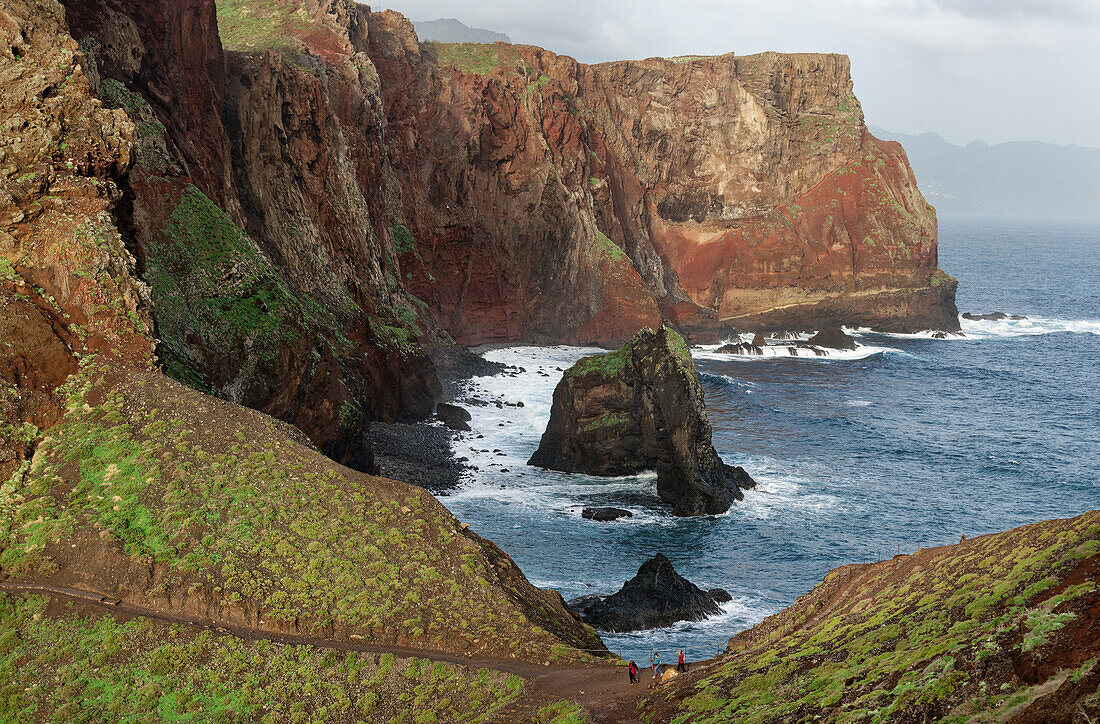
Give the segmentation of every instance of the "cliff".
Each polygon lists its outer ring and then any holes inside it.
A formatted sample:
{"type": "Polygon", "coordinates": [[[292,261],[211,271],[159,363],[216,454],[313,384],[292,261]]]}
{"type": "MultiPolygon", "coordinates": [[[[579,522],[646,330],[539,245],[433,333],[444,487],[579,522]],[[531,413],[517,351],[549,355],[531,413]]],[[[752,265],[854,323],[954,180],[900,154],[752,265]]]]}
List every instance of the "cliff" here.
{"type": "MultiPolygon", "coordinates": [[[[367,332],[351,326],[345,339],[328,337],[325,289],[302,290],[310,257],[281,260],[238,226],[197,185],[198,175],[147,177],[158,157],[174,175],[191,162],[145,104],[104,74],[67,34],[65,10],[54,0],[13,0],[0,8],[0,219],[0,328],[8,331],[0,345],[0,576],[6,584],[70,587],[117,599],[140,615],[243,627],[259,635],[291,634],[467,654],[482,652],[539,661],[588,657],[575,649],[602,651],[600,640],[568,612],[560,595],[532,587],[504,553],[472,532],[422,489],[357,472],[327,458],[294,426],[167,378],[160,363],[202,389],[212,380],[197,376],[222,352],[239,370],[271,385],[274,409],[326,409],[332,394],[306,395],[300,385],[322,378],[385,385],[404,357],[376,344],[366,347],[367,332]],[[135,226],[166,211],[166,228],[135,226]],[[304,382],[292,372],[317,367],[304,382]],[[284,378],[254,376],[258,368],[284,378]]],[[[221,188],[239,198],[239,212],[247,216],[249,193],[283,193],[281,205],[310,218],[293,200],[314,174],[352,186],[354,175],[325,171],[344,160],[320,152],[307,158],[304,143],[293,154],[255,157],[259,168],[221,188]]],[[[301,75],[285,69],[281,55],[254,58],[265,70],[244,84],[267,100],[301,75]]],[[[346,313],[354,321],[387,299],[362,294],[346,313]]],[[[301,116],[300,133],[317,132],[324,113],[301,116]]],[[[407,392],[418,379],[415,366],[391,382],[407,392]]],[[[342,227],[326,225],[317,245],[336,244],[342,227]]],[[[204,2],[164,5],[183,19],[204,2]]],[[[315,283],[330,282],[341,270],[334,263],[315,283]]],[[[350,199],[334,190],[324,203],[350,199]]],[[[279,129],[265,124],[261,140],[279,129]]],[[[368,284],[370,267],[356,271],[368,284]]],[[[417,347],[404,360],[424,357],[417,347]]],[[[371,239],[360,227],[360,247],[371,239]]]]}
{"type": "Polygon", "coordinates": [[[402,182],[404,212],[419,243],[412,288],[435,308],[457,340],[473,342],[560,337],[560,326],[544,319],[547,310],[527,308],[531,292],[556,293],[555,282],[568,285],[557,314],[571,321],[564,339],[614,342],[621,332],[577,316],[577,293],[590,311],[600,309],[599,294],[573,273],[575,259],[567,254],[546,259],[545,252],[579,243],[565,231],[544,229],[575,220],[628,255],[630,285],[615,294],[637,306],[656,299],[665,318],[692,333],[733,326],[819,328],[833,323],[865,324],[884,329],[957,328],[953,280],[937,270],[936,213],[921,197],[901,146],[877,140],[867,132],[845,56],[773,54],[631,61],[587,66],[538,48],[500,44],[420,44],[405,19],[390,12],[370,15],[370,54],[382,80],[393,163],[402,182]],[[560,185],[571,199],[561,207],[547,195],[560,185]],[[634,272],[644,281],[645,295],[634,294],[634,272]],[[542,217],[536,229],[527,228],[532,215],[542,217]]]}
{"type": "Polygon", "coordinates": [[[334,459],[368,471],[374,468],[365,426],[371,421],[426,418],[442,394],[435,365],[445,364],[453,343],[537,341],[620,345],[641,327],[671,323],[695,339],[716,338],[733,327],[817,328],[838,322],[901,330],[955,327],[954,281],[936,269],[936,217],[917,192],[902,149],[867,134],[844,57],[809,55],[660,59],[589,66],[528,46],[420,43],[407,19],[342,0],[200,0],[132,4],[111,0],[68,0],[65,20],[92,88],[107,108],[123,110],[136,126],[133,163],[120,178],[116,217],[141,279],[150,285],[157,358],[171,376],[199,389],[293,423],[334,459]]]}

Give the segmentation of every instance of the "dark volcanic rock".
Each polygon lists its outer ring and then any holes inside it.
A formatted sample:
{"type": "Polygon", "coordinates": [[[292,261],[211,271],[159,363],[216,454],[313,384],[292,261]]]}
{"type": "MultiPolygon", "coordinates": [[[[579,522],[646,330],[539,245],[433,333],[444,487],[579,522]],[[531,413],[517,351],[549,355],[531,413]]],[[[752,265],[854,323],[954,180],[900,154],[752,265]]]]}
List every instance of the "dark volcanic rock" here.
{"type": "Polygon", "coordinates": [[[756,347],[761,347],[768,346],[765,337],[760,333],[756,333],[753,338],[751,344],[756,347]]]}
{"type": "Polygon", "coordinates": [[[1026,320],[1028,317],[1021,315],[1009,315],[1000,311],[986,314],[962,313],[962,318],[973,321],[993,321],[1014,320],[1012,321],[1026,320]]]}
{"type": "Polygon", "coordinates": [[[677,333],[664,326],[656,332],[645,328],[617,352],[584,358],[565,372],[554,393],[550,422],[529,464],[550,469],[606,476],[628,475],[655,469],[658,477],[657,491],[662,500],[671,504],[676,515],[716,514],[728,510],[733,501],[743,498],[741,489],[755,485],[745,472],[724,463],[711,444],[711,426],[706,416],[701,385],[686,345],[677,333]]]}
{"type": "Polygon", "coordinates": [[[436,494],[445,494],[459,483],[468,466],[454,456],[452,440],[455,433],[438,426],[426,424],[384,423],[375,422],[370,425],[370,439],[377,467],[373,472],[382,476],[416,485],[436,494]]]}
{"type": "Polygon", "coordinates": [[[597,508],[584,508],[582,512],[582,518],[593,520],[600,522],[608,522],[616,520],[623,517],[632,517],[633,513],[627,510],[611,507],[599,507],[597,508]]]}
{"type": "Polygon", "coordinates": [[[471,419],[471,415],[468,411],[461,407],[456,405],[445,403],[439,403],[436,407],[436,414],[439,420],[447,427],[453,430],[462,431],[470,431],[471,429],[468,423],[471,419]]]}
{"type": "Polygon", "coordinates": [[[854,338],[848,335],[839,327],[829,327],[821,330],[807,341],[807,345],[839,349],[853,350],[857,347],[854,338]]]}
{"type": "Polygon", "coordinates": [[[584,622],[604,631],[622,632],[666,627],[679,621],[698,621],[722,613],[719,603],[732,599],[723,589],[703,590],[678,574],[664,554],[658,554],[653,558],[643,563],[635,577],[625,583],[621,590],[610,596],[589,595],[572,600],[567,604],[584,622]]]}
{"type": "Polygon", "coordinates": [[[725,344],[716,351],[726,354],[750,355],[763,356],[763,347],[758,345],[751,344],[743,342],[735,343],[725,344]]]}

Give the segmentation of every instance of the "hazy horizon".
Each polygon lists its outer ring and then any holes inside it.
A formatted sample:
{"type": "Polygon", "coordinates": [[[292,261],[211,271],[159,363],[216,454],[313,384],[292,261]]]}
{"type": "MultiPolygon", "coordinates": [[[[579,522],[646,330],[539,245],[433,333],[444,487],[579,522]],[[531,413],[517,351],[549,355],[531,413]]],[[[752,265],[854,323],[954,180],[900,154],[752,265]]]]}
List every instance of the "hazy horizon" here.
{"type": "Polygon", "coordinates": [[[391,0],[374,7],[389,7],[416,21],[455,18],[466,25],[508,34],[513,42],[538,45],[588,62],[695,54],[752,53],[766,51],[843,53],[851,57],[853,78],[868,123],[904,134],[936,133],[952,144],[965,145],[977,139],[991,145],[1022,140],[1100,148],[1100,95],[1095,73],[1100,66],[1100,50],[1094,40],[1100,33],[1100,3],[1078,0],[839,0],[827,7],[807,0],[686,0],[675,5],[648,0],[591,2],[565,0],[550,6],[528,0],[490,0],[476,4],[425,0],[391,0]]]}

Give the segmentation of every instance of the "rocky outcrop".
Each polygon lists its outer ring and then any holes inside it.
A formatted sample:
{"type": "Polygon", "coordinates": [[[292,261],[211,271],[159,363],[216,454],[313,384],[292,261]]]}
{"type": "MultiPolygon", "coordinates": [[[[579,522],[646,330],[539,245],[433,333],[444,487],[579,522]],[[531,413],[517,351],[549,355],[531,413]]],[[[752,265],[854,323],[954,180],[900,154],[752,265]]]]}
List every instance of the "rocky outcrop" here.
{"type": "Polygon", "coordinates": [[[436,407],[436,416],[445,426],[453,430],[460,431],[468,431],[471,429],[468,423],[472,418],[470,413],[462,407],[447,403],[439,403],[436,407]]]}
{"type": "Polygon", "coordinates": [[[617,352],[584,358],[566,371],[555,390],[549,423],[529,464],[549,469],[605,476],[630,475],[646,470],[657,470],[657,493],[679,516],[722,513],[743,496],[741,490],[756,485],[743,469],[729,466],[720,459],[711,442],[711,428],[705,412],[702,389],[690,355],[682,338],[666,326],[657,330],[643,329],[617,352]]]}
{"type": "Polygon", "coordinates": [[[1100,623],[1100,559],[1097,535],[1100,530],[1100,512],[1092,511],[1072,519],[1044,521],[1005,532],[969,538],[956,545],[925,548],[875,563],[843,565],[827,574],[819,585],[785,609],[731,638],[725,654],[704,670],[688,673],[647,698],[642,706],[653,721],[686,721],[696,716],[704,698],[709,711],[722,712],[732,720],[792,722],[840,720],[872,699],[884,722],[929,722],[955,719],[1022,723],[1085,722],[1100,714],[1100,639],[1095,634],[1100,623]],[[905,683],[920,679],[920,689],[908,689],[905,683]]]}
{"type": "Polygon", "coordinates": [[[599,507],[593,508],[587,507],[582,510],[582,518],[599,522],[611,522],[620,518],[633,516],[632,512],[627,510],[613,507],[599,507]]]}
{"type": "MultiPolygon", "coordinates": [[[[65,9],[55,0],[11,0],[0,5],[0,316],[0,557],[7,582],[87,589],[127,604],[214,626],[242,626],[267,635],[307,633],[317,637],[545,662],[590,658],[604,649],[597,636],[569,613],[559,593],[533,588],[507,555],[460,523],[431,495],[410,485],[359,473],[322,456],[297,427],[194,389],[167,378],[160,370],[165,319],[154,265],[163,263],[182,273],[180,292],[196,314],[220,315],[226,324],[256,325],[276,336],[267,356],[248,357],[294,370],[299,353],[324,366],[300,327],[275,325],[300,311],[293,261],[276,259],[193,183],[174,177],[178,198],[165,191],[169,209],[182,199],[194,213],[172,218],[166,235],[174,246],[148,246],[131,225],[144,198],[133,187],[148,150],[174,151],[158,126],[145,128],[143,105],[100,78],[124,107],[99,99],[79,45],[66,31],[65,9]],[[233,314],[224,306],[230,298],[244,300],[233,314]]],[[[279,176],[290,165],[334,179],[325,169],[340,162],[321,153],[311,158],[274,158],[264,169],[283,186],[280,203],[293,199],[308,178],[279,176]]],[[[377,373],[371,384],[387,384],[385,368],[335,354],[334,377],[377,373]]],[[[323,410],[330,394],[303,395],[296,402],[323,410]]],[[[202,331],[183,341],[203,353],[202,331]]],[[[288,85],[293,81],[272,60],[271,73],[288,85]]],[[[363,296],[361,313],[384,298],[363,296]]],[[[296,377],[282,383],[301,394],[296,377]]]]}
{"type": "Polygon", "coordinates": [[[680,621],[698,621],[723,613],[719,603],[731,600],[729,594],[721,589],[703,590],[678,574],[665,556],[659,553],[640,567],[636,576],[625,583],[621,590],[609,596],[589,595],[569,601],[568,605],[584,622],[604,631],[624,632],[666,627],[680,621]]]}
{"type": "Polygon", "coordinates": [[[998,312],[989,313],[964,313],[960,316],[964,319],[972,321],[1006,321],[1004,320],[1017,321],[1026,320],[1028,317],[1021,315],[1010,315],[1004,312],[998,312]]]}
{"type": "Polygon", "coordinates": [[[838,327],[829,327],[819,331],[806,342],[807,345],[842,350],[853,350],[857,347],[854,338],[844,332],[842,328],[838,327]]]}

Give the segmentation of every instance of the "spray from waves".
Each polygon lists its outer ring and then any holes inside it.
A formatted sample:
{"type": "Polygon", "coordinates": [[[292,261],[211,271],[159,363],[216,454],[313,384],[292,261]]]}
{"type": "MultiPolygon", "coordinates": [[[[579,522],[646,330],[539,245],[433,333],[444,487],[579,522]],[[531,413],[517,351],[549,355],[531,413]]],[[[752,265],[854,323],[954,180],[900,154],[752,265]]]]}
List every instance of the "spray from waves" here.
{"type": "MultiPolygon", "coordinates": [[[[713,640],[716,630],[728,635],[752,627],[780,610],[781,606],[765,599],[746,595],[734,595],[731,601],[721,604],[722,612],[702,621],[683,621],[664,628],[622,633],[601,632],[601,637],[610,650],[636,650],[655,651],[661,653],[665,666],[675,666],[675,651],[683,649],[689,662],[712,657],[724,650],[725,636],[721,638],[721,645],[715,647],[713,640]]],[[[648,659],[637,661],[642,666],[648,666],[648,659]]]]}
{"type": "Polygon", "coordinates": [[[930,330],[914,333],[879,332],[869,328],[858,328],[852,331],[862,337],[870,336],[903,339],[936,339],[940,341],[968,341],[1068,333],[1100,335],[1100,320],[1071,320],[1056,318],[1030,317],[1022,320],[1005,319],[1001,320],[971,320],[960,317],[961,333],[948,333],[941,337],[934,336],[943,333],[930,330]]]}
{"type": "MultiPolygon", "coordinates": [[[[843,350],[819,348],[825,355],[821,355],[813,349],[794,346],[781,341],[761,348],[761,354],[744,355],[727,353],[717,351],[723,345],[706,345],[692,348],[692,355],[694,359],[713,361],[758,361],[782,359],[814,360],[823,362],[859,360],[882,354],[907,354],[899,350],[883,346],[860,344],[853,350],[843,350]]],[[[751,335],[746,341],[751,341],[751,335]]]]}
{"type": "MultiPolygon", "coordinates": [[[[682,521],[670,515],[656,494],[655,472],[612,478],[563,473],[526,466],[538,446],[550,416],[553,393],[563,371],[588,354],[601,353],[599,349],[560,346],[556,347],[514,347],[487,352],[486,358],[519,368],[513,374],[474,378],[465,383],[465,394],[458,400],[471,412],[471,431],[461,434],[455,443],[456,455],[466,457],[472,471],[462,485],[448,496],[449,505],[478,505],[481,500],[579,519],[582,507],[608,505],[629,509],[634,515],[614,522],[616,527],[677,527],[682,521]],[[477,399],[482,404],[468,404],[477,399]]],[[[807,518],[822,514],[840,504],[839,498],[810,492],[814,488],[776,460],[739,461],[751,470],[760,487],[724,515],[743,515],[759,519],[789,514],[807,518]]],[[[704,372],[704,377],[719,384],[746,389],[754,384],[704,372]]]]}
{"type": "Polygon", "coordinates": [[[1020,320],[973,320],[961,319],[962,330],[968,337],[978,339],[1031,336],[1062,333],[1071,333],[1100,335],[1100,320],[1069,320],[1053,318],[1033,317],[1020,320]]]}

